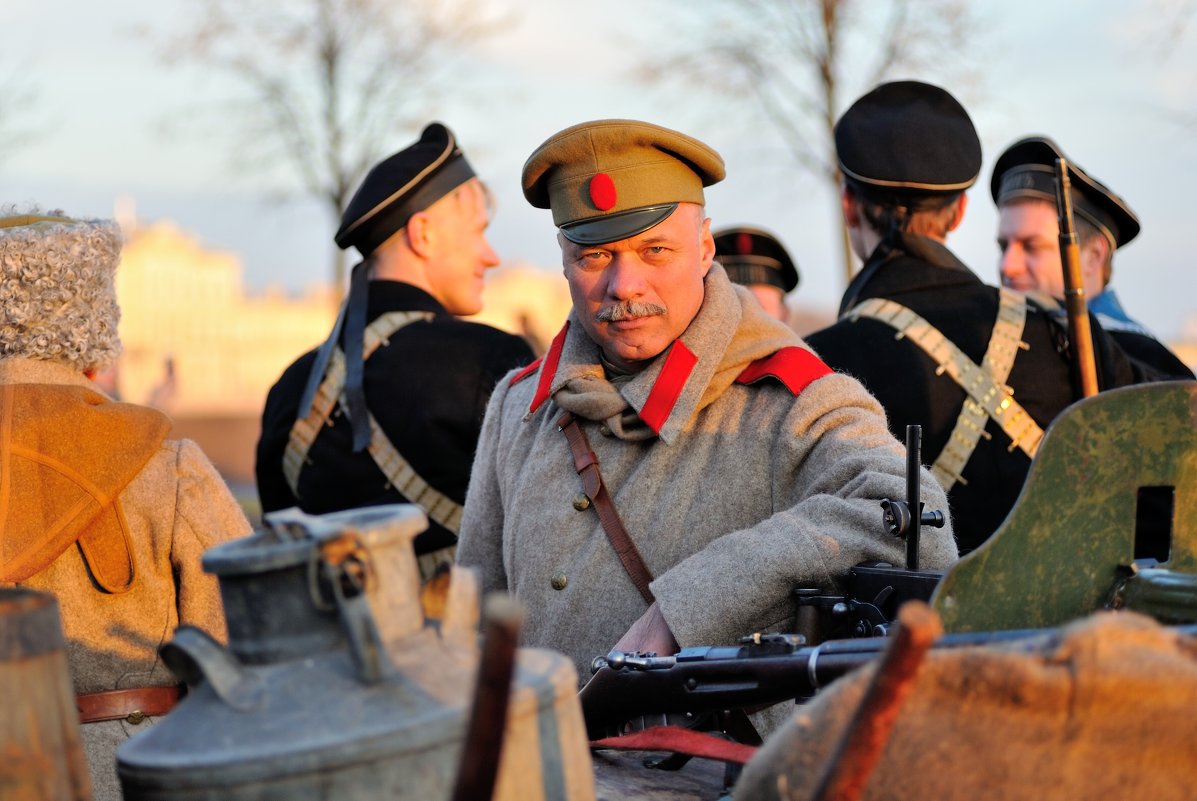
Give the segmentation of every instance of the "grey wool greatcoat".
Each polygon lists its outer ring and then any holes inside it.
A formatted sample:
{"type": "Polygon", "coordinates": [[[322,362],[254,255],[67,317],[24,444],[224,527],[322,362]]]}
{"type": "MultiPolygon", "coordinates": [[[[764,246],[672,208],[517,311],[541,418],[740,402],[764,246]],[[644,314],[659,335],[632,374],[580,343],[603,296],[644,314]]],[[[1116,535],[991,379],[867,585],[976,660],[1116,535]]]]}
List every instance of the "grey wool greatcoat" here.
{"type": "MultiPolygon", "coordinates": [[[[616,387],[605,379],[597,348],[573,315],[543,360],[500,381],[489,403],[469,486],[457,560],[480,571],[484,591],[507,590],[526,606],[525,644],[559,650],[572,658],[585,680],[592,659],[607,652],[647,608],[614,552],[593,508],[575,509],[581,486],[566,439],[555,423],[566,409],[577,416],[598,458],[607,490],[654,577],[651,588],[671,631],[682,646],[732,643],[742,635],[785,628],[794,615],[789,596],[795,585],[835,588],[851,566],[872,558],[904,564],[904,544],[882,531],[880,499],[905,497],[905,448],[889,433],[883,410],[857,380],[828,371],[790,328],[769,318],[745,289],[733,286],[717,262],[707,274],[703,307],[682,336],[642,372],[616,387]]],[[[958,556],[950,527],[926,530],[920,547],[923,567],[944,569],[958,556]]],[[[924,469],[920,486],[928,509],[947,509],[944,493],[924,469]]]]}

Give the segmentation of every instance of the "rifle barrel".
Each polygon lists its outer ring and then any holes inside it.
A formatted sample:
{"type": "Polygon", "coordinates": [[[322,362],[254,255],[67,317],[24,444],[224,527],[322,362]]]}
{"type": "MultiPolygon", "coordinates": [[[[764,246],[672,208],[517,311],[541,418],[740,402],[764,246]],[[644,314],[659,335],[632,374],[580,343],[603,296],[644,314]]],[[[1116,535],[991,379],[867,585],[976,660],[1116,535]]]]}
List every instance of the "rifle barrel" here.
{"type": "Polygon", "coordinates": [[[1071,186],[1066,159],[1060,156],[1055,161],[1057,208],[1059,220],[1059,240],[1065,291],[1065,307],[1067,315],[1069,339],[1071,346],[1073,379],[1080,397],[1089,397],[1097,393],[1098,389],[1093,341],[1080,265],[1079,249],[1072,208],[1071,186]]]}

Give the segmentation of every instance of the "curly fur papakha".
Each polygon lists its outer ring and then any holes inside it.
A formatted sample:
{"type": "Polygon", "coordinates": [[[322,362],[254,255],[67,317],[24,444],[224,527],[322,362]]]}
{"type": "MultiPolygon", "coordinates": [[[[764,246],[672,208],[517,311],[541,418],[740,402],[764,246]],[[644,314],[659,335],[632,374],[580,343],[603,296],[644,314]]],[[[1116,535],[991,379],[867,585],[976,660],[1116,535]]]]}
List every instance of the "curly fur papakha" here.
{"type": "MultiPolygon", "coordinates": [[[[104,369],[116,360],[121,348],[118,332],[120,313],[116,298],[114,280],[122,243],[120,228],[114,221],[99,219],[38,220],[36,213],[17,215],[7,210],[0,218],[0,358],[19,357],[65,363],[81,370],[104,369]]],[[[62,217],[61,212],[50,212],[47,216],[62,217]]]]}

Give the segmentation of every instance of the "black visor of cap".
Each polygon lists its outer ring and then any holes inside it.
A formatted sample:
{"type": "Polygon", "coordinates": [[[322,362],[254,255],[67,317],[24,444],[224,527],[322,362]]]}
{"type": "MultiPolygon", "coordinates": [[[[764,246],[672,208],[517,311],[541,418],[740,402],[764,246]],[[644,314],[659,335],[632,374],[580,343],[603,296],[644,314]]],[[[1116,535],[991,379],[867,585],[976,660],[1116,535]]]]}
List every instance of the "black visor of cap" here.
{"type": "Polygon", "coordinates": [[[776,287],[784,292],[788,292],[791,287],[787,287],[783,278],[781,265],[775,260],[767,259],[763,257],[738,257],[734,261],[725,256],[717,256],[716,260],[722,265],[730,280],[735,283],[747,285],[758,284],[764,284],[776,287]]]}
{"type": "Polygon", "coordinates": [[[652,228],[667,219],[678,207],[678,203],[665,204],[634,209],[606,216],[588,219],[561,227],[560,231],[567,240],[579,245],[589,246],[617,242],[637,235],[652,228]]]}

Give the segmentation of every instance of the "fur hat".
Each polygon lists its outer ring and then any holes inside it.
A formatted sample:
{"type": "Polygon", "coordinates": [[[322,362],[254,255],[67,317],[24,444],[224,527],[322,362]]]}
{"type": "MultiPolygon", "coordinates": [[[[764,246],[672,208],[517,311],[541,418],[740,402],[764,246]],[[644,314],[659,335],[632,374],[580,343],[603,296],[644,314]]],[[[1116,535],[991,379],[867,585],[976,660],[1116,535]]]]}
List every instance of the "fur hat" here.
{"type": "Polygon", "coordinates": [[[15,357],[59,362],[84,370],[105,368],[116,360],[121,348],[118,333],[120,312],[113,283],[122,243],[119,226],[112,220],[66,218],[61,212],[17,214],[0,212],[0,359],[15,357]]]}

